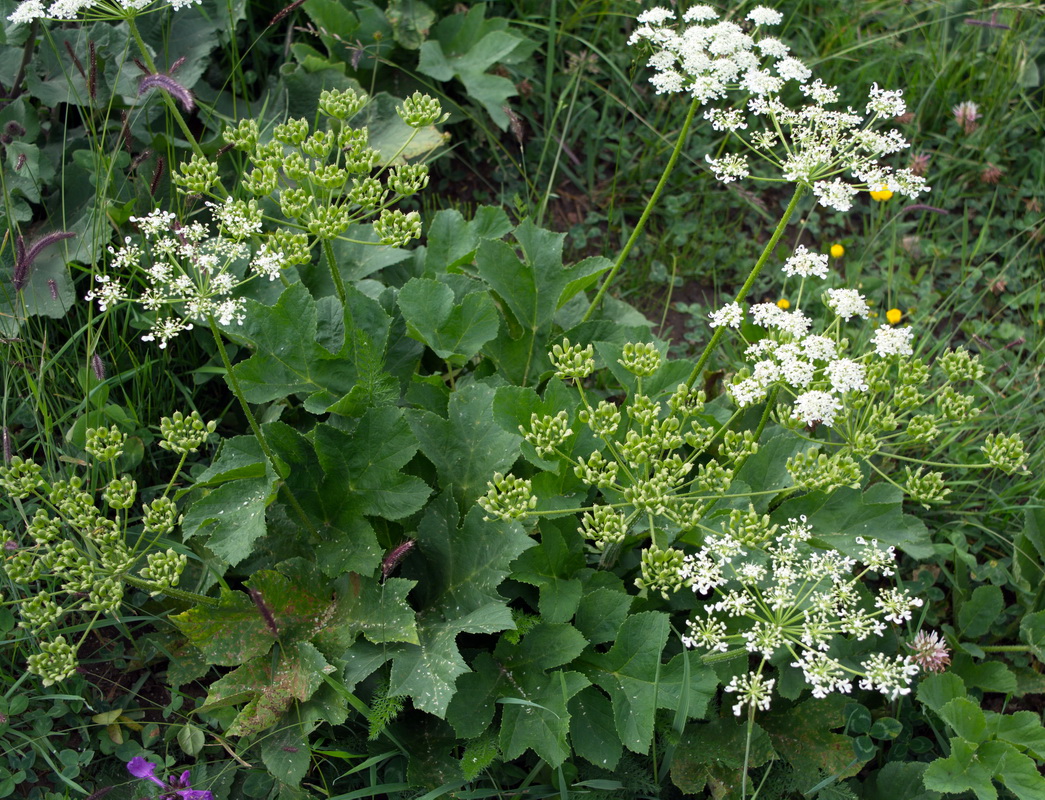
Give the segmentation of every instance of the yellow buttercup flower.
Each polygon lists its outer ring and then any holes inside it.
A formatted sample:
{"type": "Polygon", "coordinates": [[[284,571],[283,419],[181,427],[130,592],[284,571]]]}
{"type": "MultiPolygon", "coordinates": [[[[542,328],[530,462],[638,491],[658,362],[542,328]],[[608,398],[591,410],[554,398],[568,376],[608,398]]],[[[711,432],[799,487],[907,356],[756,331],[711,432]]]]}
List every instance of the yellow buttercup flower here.
{"type": "Polygon", "coordinates": [[[780,298],[776,303],[777,306],[782,309],[785,310],[789,309],[791,304],[786,298],[780,298]]]}
{"type": "Polygon", "coordinates": [[[840,258],[845,255],[845,250],[844,246],[838,243],[834,243],[836,244],[831,245],[829,252],[833,258],[840,258]]]}
{"type": "Polygon", "coordinates": [[[878,202],[883,202],[888,200],[893,196],[893,192],[885,185],[882,185],[879,189],[870,191],[870,195],[872,199],[878,202]]]}
{"type": "Polygon", "coordinates": [[[899,323],[903,316],[902,312],[896,308],[891,308],[886,313],[886,319],[890,324],[895,325],[899,323]]]}

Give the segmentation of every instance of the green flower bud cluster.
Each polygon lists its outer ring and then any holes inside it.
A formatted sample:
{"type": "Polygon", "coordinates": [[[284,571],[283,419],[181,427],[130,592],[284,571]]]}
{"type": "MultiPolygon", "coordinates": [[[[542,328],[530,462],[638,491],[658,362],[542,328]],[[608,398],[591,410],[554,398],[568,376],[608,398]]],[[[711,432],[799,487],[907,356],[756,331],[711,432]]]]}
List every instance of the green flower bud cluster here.
{"type": "Polygon", "coordinates": [[[602,551],[607,546],[621,542],[626,538],[629,525],[626,518],[610,506],[597,505],[584,512],[581,519],[581,526],[578,530],[582,535],[591,540],[596,549],[602,551]]]}
{"type": "Polygon", "coordinates": [[[597,437],[607,440],[615,434],[621,421],[621,414],[617,406],[603,399],[593,411],[583,409],[579,411],[578,418],[588,426],[597,437]]]}
{"type": "Polygon", "coordinates": [[[715,495],[725,493],[729,488],[733,475],[733,470],[722,465],[714,458],[699,466],[695,482],[702,491],[715,495]]]}
{"type": "Polygon", "coordinates": [[[404,100],[401,106],[397,108],[397,112],[403,121],[411,127],[417,129],[444,122],[450,114],[444,114],[438,100],[420,92],[416,92],[404,100]]]}
{"type": "Polygon", "coordinates": [[[25,499],[44,483],[41,476],[42,468],[30,459],[23,460],[20,456],[13,456],[9,465],[0,467],[0,487],[9,495],[18,499],[25,499]]]}
{"type": "Polygon", "coordinates": [[[85,450],[96,462],[108,462],[117,458],[122,454],[127,435],[121,432],[117,426],[113,425],[109,428],[88,428],[85,433],[85,450]]]}
{"type": "Polygon", "coordinates": [[[722,455],[732,461],[738,461],[749,457],[758,451],[758,444],[753,431],[748,430],[740,431],[727,430],[723,435],[721,450],[722,455]]]}
{"type": "Polygon", "coordinates": [[[421,222],[419,212],[413,211],[405,214],[398,209],[390,210],[385,208],[377,221],[373,223],[374,230],[378,237],[381,244],[397,247],[405,246],[408,242],[421,236],[421,222]]]}
{"type": "Polygon", "coordinates": [[[533,495],[531,480],[519,478],[512,475],[505,476],[500,473],[495,473],[493,480],[488,482],[489,491],[477,501],[486,513],[484,520],[489,521],[493,519],[508,521],[522,518],[537,506],[537,498],[533,495]]]}
{"type": "MultiPolygon", "coordinates": [[[[2,568],[13,585],[25,588],[15,591],[20,614],[18,626],[43,639],[72,612],[115,614],[124,600],[125,588],[139,559],[146,562],[138,580],[150,581],[153,595],[176,587],[187,558],[171,550],[152,552],[142,546],[170,533],[178,522],[176,504],[166,494],[142,505],[140,522],[129,518],[127,512],[138,503],[138,486],[132,475],[117,476],[111,462],[119,456],[126,436],[115,427],[88,429],[85,449],[94,460],[92,474],[108,471],[112,478],[97,491],[78,474],[47,482],[40,466],[15,457],[7,467],[0,468],[0,483],[7,492],[23,499],[35,495],[26,513],[30,517],[22,536],[7,536],[2,568]],[[126,543],[129,529],[137,543],[133,548],[126,543]]],[[[177,413],[161,421],[162,447],[183,455],[194,452],[216,428],[194,412],[189,415],[177,413]]],[[[29,671],[42,677],[46,686],[62,680],[76,670],[75,646],[59,636],[29,657],[29,671]]]]}
{"type": "Polygon", "coordinates": [[[308,231],[321,240],[335,239],[346,231],[351,221],[351,215],[344,206],[332,205],[324,205],[316,207],[311,207],[304,211],[305,220],[308,231]]]}
{"type": "Polygon", "coordinates": [[[908,496],[913,500],[927,507],[931,504],[941,502],[951,490],[945,486],[942,472],[930,472],[923,474],[923,468],[912,471],[910,467],[905,467],[904,489],[908,496]]]}
{"type": "Polygon", "coordinates": [[[103,498],[108,504],[111,509],[118,510],[127,509],[134,505],[137,492],[137,483],[127,474],[111,481],[103,492],[103,498]]]}
{"type": "Polygon", "coordinates": [[[1022,439],[1019,434],[1003,435],[1005,434],[988,434],[981,449],[992,466],[1010,475],[1020,470],[1027,460],[1027,456],[1022,439]]]}
{"type": "Polygon", "coordinates": [[[593,346],[589,344],[583,348],[579,345],[571,345],[569,339],[564,339],[561,345],[557,344],[553,346],[549,356],[555,371],[555,376],[561,380],[573,379],[582,380],[592,373],[595,367],[593,346]]]}
{"type": "Polygon", "coordinates": [[[206,194],[218,181],[218,165],[209,161],[202,155],[195,153],[188,162],[182,162],[178,169],[171,172],[171,180],[182,194],[206,194]]]}
{"type": "Polygon", "coordinates": [[[760,515],[755,511],[753,506],[749,505],[748,512],[737,509],[731,510],[728,519],[723,526],[723,532],[742,544],[754,548],[760,548],[773,538],[779,526],[771,524],[769,515],[760,515]]]}
{"type": "Polygon", "coordinates": [[[931,414],[922,414],[912,418],[908,424],[907,429],[907,433],[912,441],[920,443],[930,443],[936,439],[940,433],[940,429],[937,424],[938,418],[931,414]]]}
{"type": "Polygon", "coordinates": [[[807,491],[819,491],[828,492],[841,487],[859,488],[862,481],[862,474],[858,463],[845,451],[840,451],[830,456],[819,452],[816,446],[787,459],[786,468],[797,488],[807,491]]]}
{"type": "Polygon", "coordinates": [[[602,488],[610,488],[616,482],[619,468],[619,464],[615,461],[607,461],[600,451],[595,451],[587,459],[581,458],[574,470],[577,477],[588,484],[602,488]]]}
{"type": "Polygon", "coordinates": [[[369,99],[366,94],[357,93],[351,88],[337,91],[325,90],[321,92],[319,103],[320,110],[328,116],[340,120],[345,120],[352,117],[364,108],[369,99]]]}
{"type": "Polygon", "coordinates": [[[985,369],[979,360],[978,355],[971,355],[963,346],[955,350],[948,350],[937,361],[949,381],[954,382],[979,380],[985,373],[985,369]]]}
{"type": "Polygon", "coordinates": [[[193,411],[187,416],[176,410],[170,417],[163,417],[160,422],[160,429],[162,440],[158,443],[161,448],[180,454],[194,453],[216,429],[216,421],[205,423],[197,411],[193,411]]]}
{"type": "Polygon", "coordinates": [[[283,229],[278,229],[270,235],[277,252],[282,252],[285,262],[289,265],[305,264],[311,262],[311,252],[308,235],[304,233],[299,233],[283,229]]]}
{"type": "Polygon", "coordinates": [[[574,433],[570,426],[567,412],[563,410],[554,415],[546,415],[540,417],[535,413],[531,414],[530,429],[526,430],[523,426],[519,426],[519,431],[523,434],[526,441],[533,445],[538,454],[543,457],[550,455],[574,433]]]}
{"type": "Polygon", "coordinates": [[[49,593],[43,592],[24,601],[20,607],[20,619],[18,626],[31,632],[36,633],[54,626],[66,611],[54,601],[49,593]]]}
{"type": "Polygon", "coordinates": [[[622,356],[618,361],[625,369],[639,377],[649,377],[656,373],[662,362],[662,357],[655,344],[649,343],[628,343],[624,345],[622,356]]]}
{"type": "Polygon", "coordinates": [[[349,199],[362,209],[370,210],[375,209],[383,204],[388,192],[378,179],[369,177],[360,179],[354,178],[352,182],[352,187],[349,193],[349,199]]]}
{"type": "Polygon", "coordinates": [[[394,167],[387,181],[388,188],[394,192],[405,197],[416,193],[427,187],[429,180],[429,167],[425,164],[402,164],[394,167]]]}
{"type": "Polygon", "coordinates": [[[173,530],[178,521],[177,508],[173,500],[164,495],[147,504],[143,505],[143,512],[142,521],[145,535],[152,537],[165,536],[173,530]]]}
{"type": "MultiPolygon", "coordinates": [[[[261,141],[261,133],[255,120],[244,120],[224,132],[227,143],[244,152],[253,167],[243,180],[243,186],[257,197],[278,194],[279,207],[285,218],[299,222],[314,239],[329,240],[342,236],[350,226],[377,217],[374,226],[381,244],[399,247],[420,236],[421,225],[418,213],[389,209],[389,203],[422,190],[428,183],[428,166],[421,164],[399,164],[391,168],[385,178],[371,174],[382,161],[382,154],[369,145],[368,128],[352,120],[369,103],[367,94],[348,89],[322,91],[318,107],[326,122],[314,127],[306,118],[292,118],[274,126],[271,141],[261,141]]],[[[438,102],[417,92],[398,111],[409,124],[422,128],[445,119],[438,102]]],[[[305,245],[297,245],[289,263],[306,263],[308,236],[305,245]]],[[[391,160],[399,154],[385,154],[391,160]]]]}
{"type": "Polygon", "coordinates": [[[40,643],[41,652],[30,655],[27,660],[29,672],[41,677],[43,686],[47,687],[73,675],[76,671],[77,663],[75,650],[66,640],[64,636],[58,636],[51,642],[40,643]]]}
{"type": "Polygon", "coordinates": [[[636,586],[643,590],[659,592],[666,601],[670,595],[691,585],[691,581],[683,576],[684,552],[674,548],[661,549],[652,544],[641,553],[641,577],[636,580],[636,586]]]}
{"type": "Polygon", "coordinates": [[[947,419],[953,422],[963,422],[973,418],[979,413],[979,409],[974,406],[975,398],[971,396],[958,393],[952,387],[946,386],[937,397],[937,405],[941,414],[947,419]]]}
{"type": "Polygon", "coordinates": [[[187,561],[187,557],[183,554],[180,555],[170,548],[163,552],[152,552],[147,557],[147,566],[142,569],[140,574],[142,578],[157,585],[156,590],[148,592],[152,596],[159,594],[165,589],[177,586],[187,561]]]}

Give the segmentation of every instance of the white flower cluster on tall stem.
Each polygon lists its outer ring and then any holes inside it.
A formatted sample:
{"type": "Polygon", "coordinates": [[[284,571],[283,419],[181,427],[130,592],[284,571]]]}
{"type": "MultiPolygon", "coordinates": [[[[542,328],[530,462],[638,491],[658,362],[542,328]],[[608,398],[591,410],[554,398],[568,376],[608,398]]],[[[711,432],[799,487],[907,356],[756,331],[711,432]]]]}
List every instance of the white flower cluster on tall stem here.
{"type": "Polygon", "coordinates": [[[897,130],[874,131],[876,123],[902,115],[906,110],[901,91],[871,87],[863,112],[830,108],[838,102],[838,89],[812,79],[811,69],[790,54],[787,44],[763,33],[763,26],[778,24],[783,16],[762,6],[751,10],[746,19],[755,26],[749,33],[738,23],[719,20],[716,11],[706,6],[697,6],[684,13],[679,25],[675,14],[661,7],[641,14],[629,44],[647,43],[654,51],[646,64],[656,70],[650,80],[658,93],[688,94],[702,105],[726,99],[727,107],[707,109],[705,116],[715,130],[727,131],[741,140],[747,152],[705,157],[717,179],[725,183],[751,176],[749,152],[771,164],[785,181],[810,187],[821,205],[847,212],[859,190],[888,190],[914,198],[928,189],[923,179],[907,169],[894,170],[877,162],[879,158],[908,148],[908,143],[897,130]],[[781,101],[782,91],[793,81],[808,100],[796,109],[781,101]],[[729,93],[736,93],[746,105],[728,104],[729,93]],[[749,118],[762,119],[749,125],[749,118]]]}
{"type": "MultiPolygon", "coordinates": [[[[139,14],[155,4],[157,0],[56,0],[48,4],[39,0],[24,0],[7,19],[15,24],[32,22],[38,19],[72,20],[83,14],[102,19],[121,19],[139,14]]],[[[176,10],[199,3],[202,0],[167,0],[165,4],[176,10]]]]}
{"type": "Polygon", "coordinates": [[[141,218],[131,217],[138,226],[144,240],[141,245],[127,236],[121,248],[109,247],[111,267],[129,272],[139,270],[148,287],[135,299],[121,279],[110,274],[95,275],[96,286],[84,297],[88,302],[96,301],[102,313],[116,303],[133,299],[150,312],[169,310],[171,315],[158,314],[142,340],[157,342],[162,350],[181,332],[191,330],[194,322],[209,322],[213,317],[220,325],[243,324],[245,307],[243,298],[232,296],[237,288],[260,275],[274,281],[285,264],[285,258],[267,242],[252,254],[248,239],[261,231],[261,214],[256,202],[233,201],[230,197],[221,205],[209,204],[220,233],[214,237],[199,221],[180,227],[172,213],[156,210],[141,218]]]}
{"type": "MultiPolygon", "coordinates": [[[[843,356],[848,343],[841,335],[841,323],[855,318],[867,318],[871,313],[866,298],[855,289],[828,289],[823,296],[824,303],[835,318],[827,324],[827,334],[812,331],[813,321],[798,308],[786,310],[768,301],[750,307],[750,321],[766,330],[766,336],[748,345],[745,352],[749,365],[726,389],[738,406],[743,407],[764,400],[774,385],[795,396],[791,417],[807,425],[817,423],[832,426],[846,396],[866,394],[870,391],[869,374],[877,355],[879,359],[913,354],[911,329],[882,326],[876,329],[872,342],[874,350],[858,357],[843,356]]],[[[809,251],[801,244],[784,263],[783,272],[789,277],[800,277],[804,285],[807,278],[827,277],[827,257],[809,251]]],[[[728,319],[732,327],[739,327],[742,311],[734,302],[711,315],[713,327],[728,319]]]]}
{"type": "Polygon", "coordinates": [[[804,518],[790,520],[779,535],[760,551],[746,546],[727,535],[708,538],[704,547],[684,559],[680,577],[700,594],[714,593],[715,600],[704,605],[706,616],[688,621],[688,633],[681,638],[685,646],[715,653],[737,648],[762,655],[759,669],[734,679],[726,689],[739,695],[733,712],[739,716],[745,708],[768,709],[774,681],[761,676],[766,662],[783,649],[792,657],[791,666],[801,670],[815,697],[821,698],[832,692],[850,693],[856,678],[862,688],[879,691],[891,699],[910,693],[910,680],[920,670],[912,657],[889,658],[877,652],[859,662],[831,656],[833,637],[844,636],[860,641],[886,633],[886,622],[898,624],[911,620],[914,609],[924,604],[905,590],[889,587],[878,591],[871,611],[861,602],[860,582],[869,571],[886,577],[893,574],[894,549],[858,537],[859,560],[833,550],[817,550],[808,543],[813,531],[804,518]]]}

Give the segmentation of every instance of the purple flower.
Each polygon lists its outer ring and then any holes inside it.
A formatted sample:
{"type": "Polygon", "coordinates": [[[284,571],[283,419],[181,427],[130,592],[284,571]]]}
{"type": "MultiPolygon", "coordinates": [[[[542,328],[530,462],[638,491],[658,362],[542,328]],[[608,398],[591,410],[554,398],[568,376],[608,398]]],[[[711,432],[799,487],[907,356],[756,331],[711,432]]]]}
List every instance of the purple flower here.
{"type": "Polygon", "coordinates": [[[164,791],[157,800],[213,800],[213,794],[208,790],[195,790],[191,788],[190,773],[187,769],[178,778],[169,778],[166,784],[155,776],[157,766],[140,756],[135,756],[127,765],[128,770],[134,777],[152,782],[161,787],[164,791]]]}

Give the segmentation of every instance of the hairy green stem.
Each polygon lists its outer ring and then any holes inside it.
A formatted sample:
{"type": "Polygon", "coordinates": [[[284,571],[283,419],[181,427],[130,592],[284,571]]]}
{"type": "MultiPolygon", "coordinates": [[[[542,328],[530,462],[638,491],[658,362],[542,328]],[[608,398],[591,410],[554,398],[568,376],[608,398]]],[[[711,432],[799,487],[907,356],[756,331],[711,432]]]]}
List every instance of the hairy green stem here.
{"type": "Polygon", "coordinates": [[[277,465],[277,460],[247,402],[234,372],[225,348],[221,334],[213,318],[208,315],[208,322],[226,373],[226,380],[240,404],[243,412],[266,458],[279,478],[280,484],[280,490],[304,528],[310,529],[312,524],[300,503],[286,484],[283,476],[277,465]]]}
{"type": "Polygon", "coordinates": [[[216,606],[221,604],[219,599],[171,587],[168,587],[130,575],[124,574],[120,578],[128,584],[149,593],[158,592],[173,598],[201,605],[216,606]]]}
{"type": "MultiPolygon", "coordinates": [[[[750,290],[778,243],[806,188],[803,184],[798,184],[791,199],[767,244],[744,284],[736,295],[734,302],[740,303],[750,290]]],[[[686,383],[687,388],[690,388],[701,374],[711,354],[724,334],[726,326],[719,326],[706,346],[686,383]]]]}
{"type": "Polygon", "coordinates": [[[331,239],[323,238],[323,249],[335,288],[342,306],[345,306],[347,299],[346,289],[335,259],[331,239]]]}
{"type": "Polygon", "coordinates": [[[630,236],[581,321],[585,322],[589,319],[600,302],[644,229],[650,215],[668,181],[682,150],[700,102],[698,99],[694,99],[690,107],[677,139],[674,149],[659,180],[630,236]]]}

